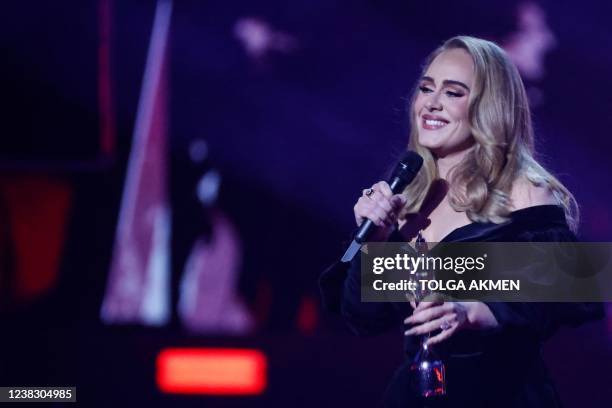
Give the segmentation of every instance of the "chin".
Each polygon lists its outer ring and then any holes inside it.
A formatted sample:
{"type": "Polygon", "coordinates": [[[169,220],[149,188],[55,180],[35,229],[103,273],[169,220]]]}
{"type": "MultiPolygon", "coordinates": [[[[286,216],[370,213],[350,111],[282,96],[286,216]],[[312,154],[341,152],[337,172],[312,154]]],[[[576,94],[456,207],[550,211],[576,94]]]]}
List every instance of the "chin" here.
{"type": "Polygon", "coordinates": [[[446,141],[442,137],[438,137],[431,135],[423,136],[419,134],[418,140],[420,145],[432,151],[443,149],[446,141]]]}
{"type": "Polygon", "coordinates": [[[473,138],[469,137],[463,140],[458,140],[450,135],[436,134],[418,134],[418,141],[421,146],[429,150],[436,157],[444,156],[466,150],[469,150],[474,144],[473,138]]]}

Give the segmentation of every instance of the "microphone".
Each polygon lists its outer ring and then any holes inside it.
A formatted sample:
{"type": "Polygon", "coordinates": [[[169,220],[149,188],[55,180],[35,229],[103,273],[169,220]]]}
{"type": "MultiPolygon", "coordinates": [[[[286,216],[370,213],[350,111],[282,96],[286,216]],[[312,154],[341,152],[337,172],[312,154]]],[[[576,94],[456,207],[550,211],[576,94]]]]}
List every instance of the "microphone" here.
{"type": "MultiPolygon", "coordinates": [[[[414,151],[407,151],[396,166],[388,182],[392,192],[394,195],[402,192],[415,178],[423,163],[422,157],[414,151]]],[[[370,219],[366,219],[359,228],[351,244],[341,259],[342,262],[350,262],[358,251],[374,230],[376,226],[370,219]]]]}

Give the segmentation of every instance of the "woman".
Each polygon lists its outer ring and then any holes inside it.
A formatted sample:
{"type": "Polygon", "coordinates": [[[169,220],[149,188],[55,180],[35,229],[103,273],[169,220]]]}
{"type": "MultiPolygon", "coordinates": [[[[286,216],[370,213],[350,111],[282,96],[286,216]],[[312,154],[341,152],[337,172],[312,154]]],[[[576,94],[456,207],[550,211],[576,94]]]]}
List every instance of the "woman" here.
{"type": "MultiPolygon", "coordinates": [[[[429,242],[494,241],[573,241],[578,223],[578,208],[572,194],[534,159],[533,134],[527,97],[519,74],[502,49],[490,41],[463,36],[450,39],[430,55],[411,101],[411,129],[409,149],[416,150],[424,159],[424,165],[414,181],[402,194],[393,195],[386,182],[380,182],[365,190],[353,209],[358,226],[368,217],[379,227],[370,241],[415,241],[418,237],[429,242]]],[[[435,403],[445,406],[468,406],[557,407],[559,402],[540,355],[541,344],[560,324],[574,325],[602,315],[602,307],[588,304],[448,302],[423,302],[413,311],[404,304],[386,303],[361,303],[360,298],[359,260],[357,256],[348,268],[342,264],[333,265],[320,277],[324,302],[329,308],[340,310],[350,327],[358,334],[370,335],[403,325],[408,356],[414,354],[418,336],[429,334],[428,344],[433,344],[445,355],[448,377],[448,396],[435,403]]],[[[419,401],[409,387],[408,358],[396,373],[383,398],[383,406],[421,406],[424,401],[419,401]]]]}

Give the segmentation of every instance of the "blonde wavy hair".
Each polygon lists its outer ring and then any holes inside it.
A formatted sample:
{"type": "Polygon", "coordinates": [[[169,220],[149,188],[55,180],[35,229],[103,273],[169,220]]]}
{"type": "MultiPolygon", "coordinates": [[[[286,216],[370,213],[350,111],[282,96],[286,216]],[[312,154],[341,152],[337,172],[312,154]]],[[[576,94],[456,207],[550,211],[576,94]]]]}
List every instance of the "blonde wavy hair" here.
{"type": "MultiPolygon", "coordinates": [[[[468,36],[457,36],[448,40],[428,56],[424,65],[423,74],[438,55],[447,50],[460,48],[466,51],[473,59],[475,70],[475,85],[470,94],[469,107],[469,125],[475,142],[462,162],[453,168],[449,175],[449,202],[456,211],[464,211],[471,221],[500,223],[508,219],[511,204],[510,195],[513,183],[520,177],[524,177],[534,185],[548,187],[565,211],[567,223],[574,232],[578,228],[579,210],[576,200],[570,191],[535,159],[533,131],[527,95],[518,71],[503,50],[493,42],[468,36]]],[[[409,148],[419,153],[424,159],[423,169],[405,191],[409,199],[404,213],[418,212],[433,181],[439,177],[436,164],[431,152],[419,144],[417,134],[417,122],[414,110],[414,103],[419,89],[417,84],[411,99],[410,108],[411,126],[409,148]]]]}

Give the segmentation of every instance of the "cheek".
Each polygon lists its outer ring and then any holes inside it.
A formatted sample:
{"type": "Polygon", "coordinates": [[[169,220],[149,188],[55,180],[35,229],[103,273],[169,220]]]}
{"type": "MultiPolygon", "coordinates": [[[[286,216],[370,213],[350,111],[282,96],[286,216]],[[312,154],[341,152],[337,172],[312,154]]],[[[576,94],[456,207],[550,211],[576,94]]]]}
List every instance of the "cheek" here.
{"type": "Polygon", "coordinates": [[[414,115],[418,115],[419,111],[422,109],[424,104],[421,96],[417,96],[417,97],[414,102],[413,107],[413,113],[414,115]]]}
{"type": "Polygon", "coordinates": [[[460,103],[452,104],[454,105],[449,105],[448,110],[449,113],[455,122],[460,122],[467,125],[469,122],[469,101],[461,101],[460,103]]]}

